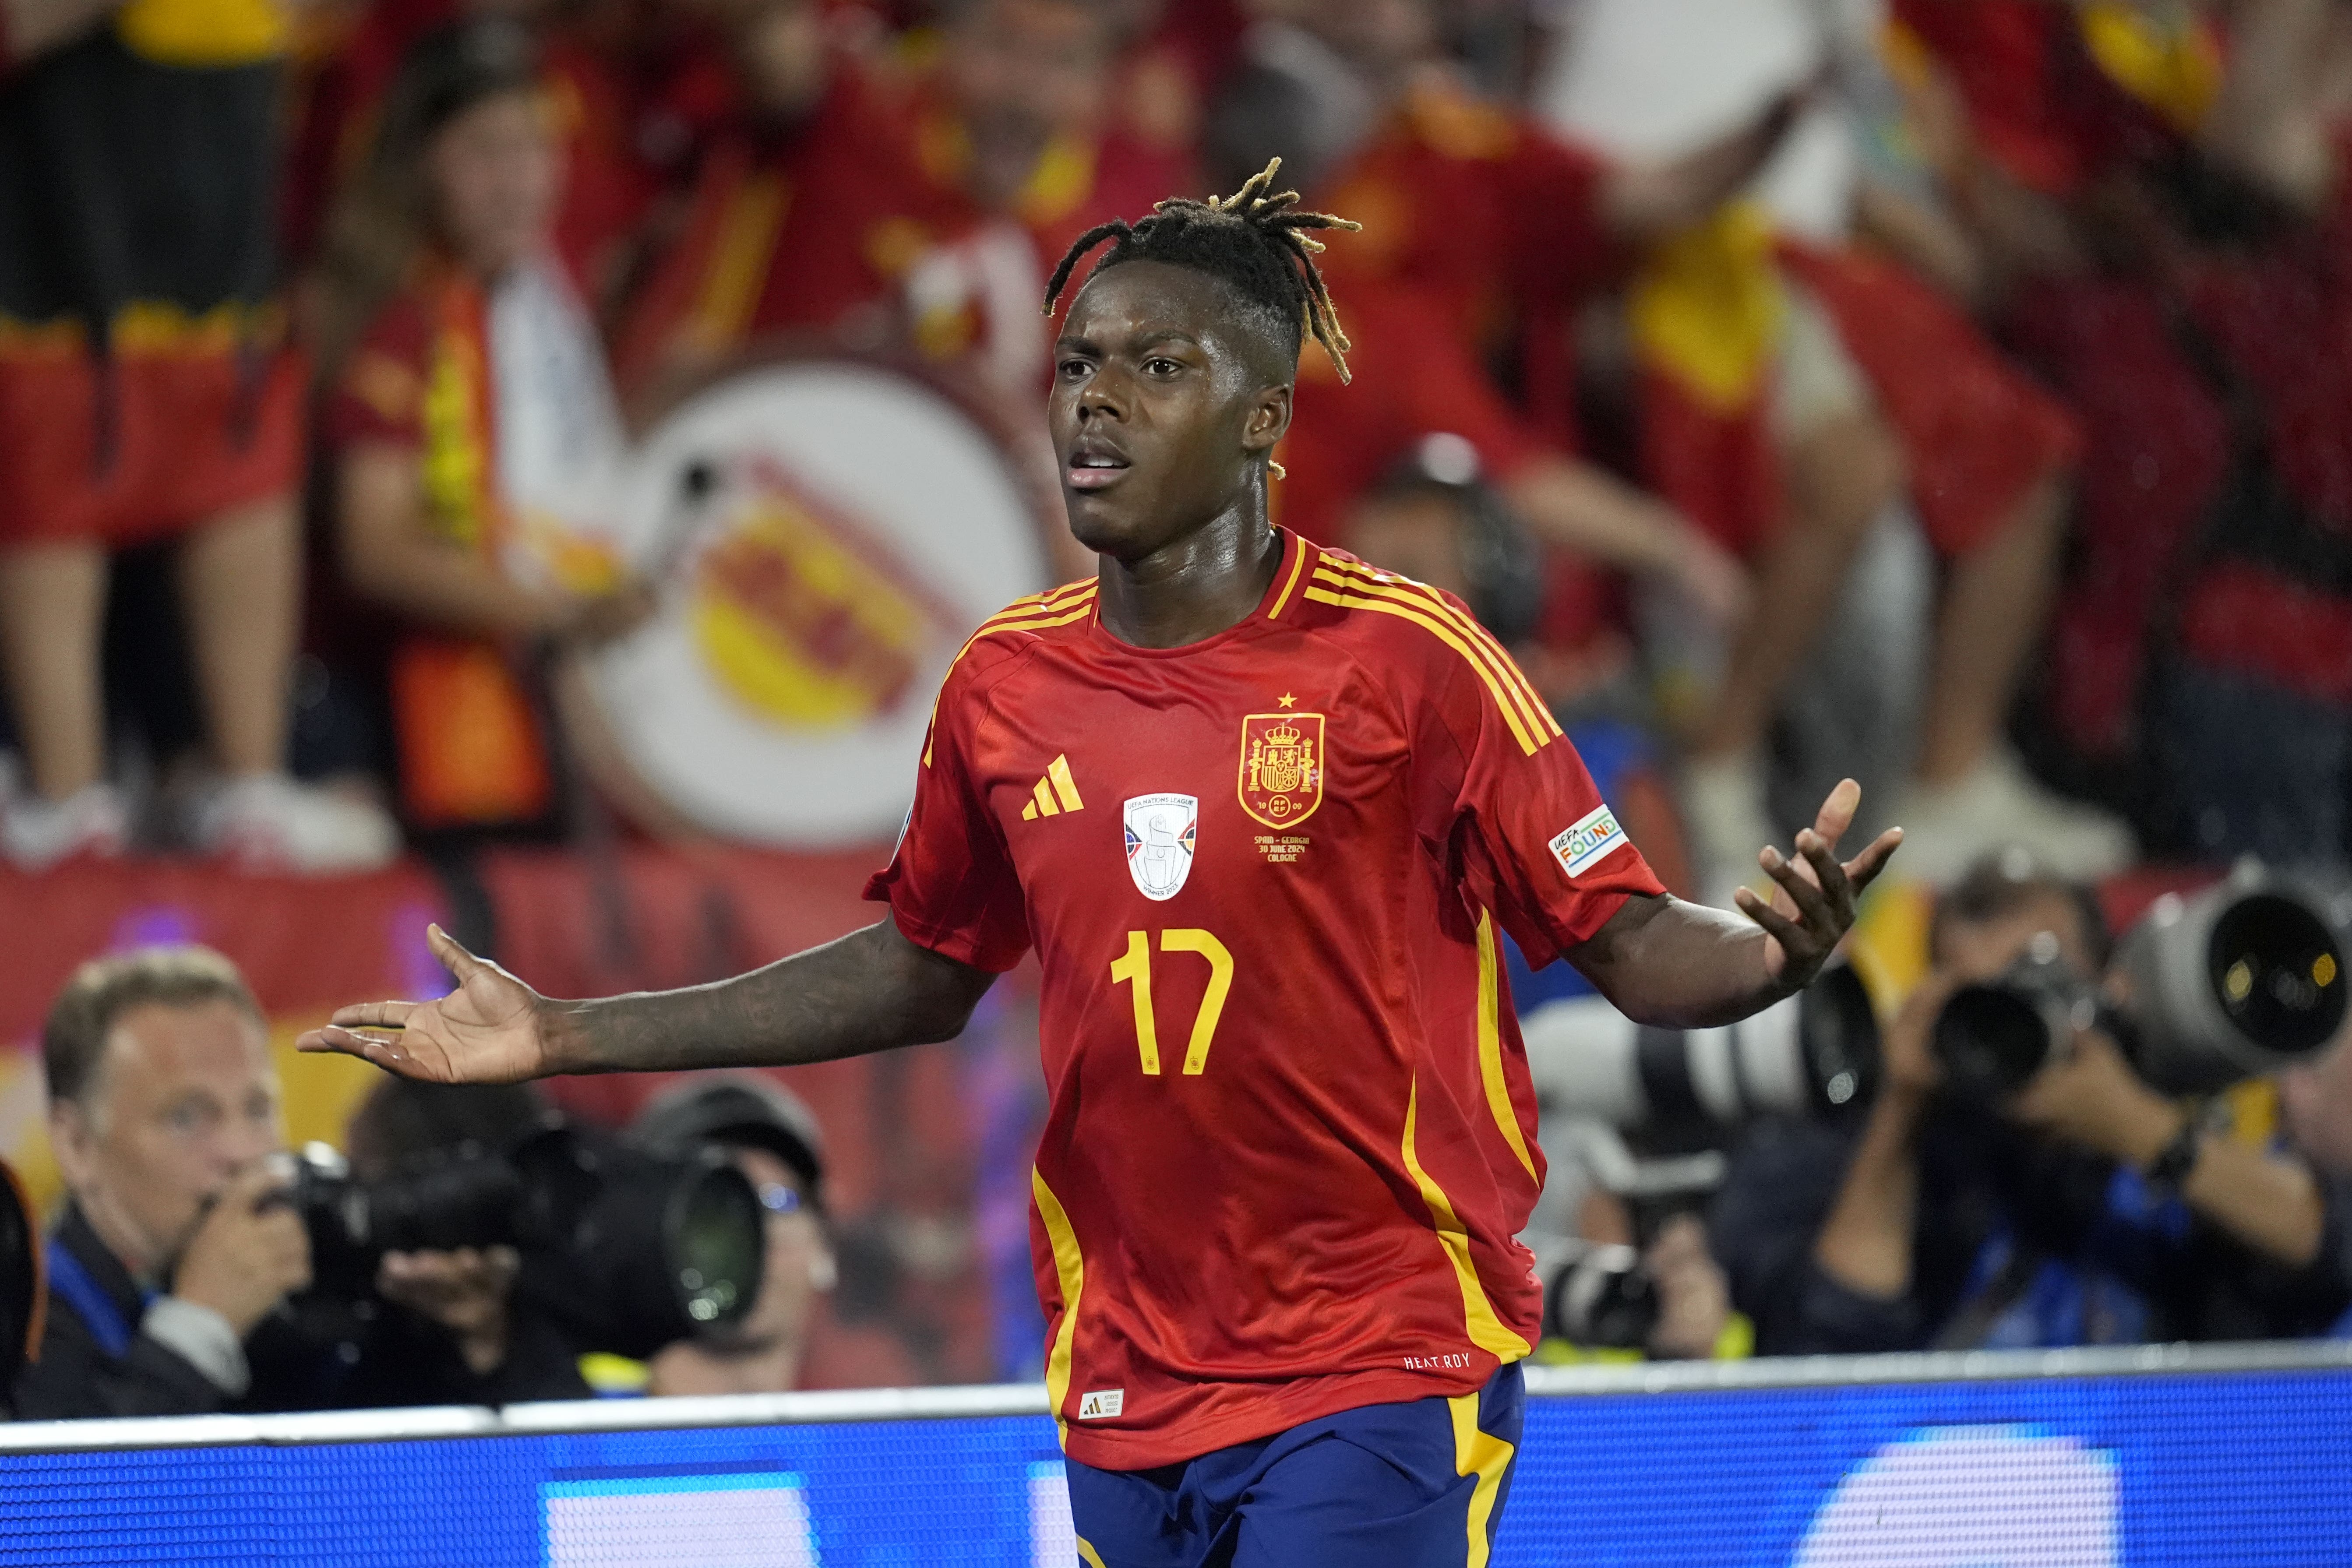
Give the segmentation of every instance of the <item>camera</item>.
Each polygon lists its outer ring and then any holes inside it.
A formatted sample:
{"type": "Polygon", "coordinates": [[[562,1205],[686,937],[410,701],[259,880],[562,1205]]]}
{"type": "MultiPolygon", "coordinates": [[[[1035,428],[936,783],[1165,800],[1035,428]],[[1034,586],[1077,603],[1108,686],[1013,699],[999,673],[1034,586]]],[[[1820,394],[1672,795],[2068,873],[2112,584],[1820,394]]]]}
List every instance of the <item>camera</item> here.
{"type": "Polygon", "coordinates": [[[1622,1128],[1705,1135],[1765,1113],[1826,1114],[1871,1099],[1879,1075],[1879,1043],[1874,1013],[1861,981],[1849,965],[1825,970],[1810,987],[1732,1026],[1677,1031],[1635,1026],[1599,997],[1580,997],[1544,1005],[1521,1018],[1521,1030],[1538,1091],[1550,1105],[1622,1128]]]}
{"type": "Polygon", "coordinates": [[[641,1358],[683,1338],[732,1328],[751,1310],[760,1285],[765,1253],[764,1210],[750,1182],[713,1146],[668,1160],[566,1124],[541,1126],[499,1151],[469,1143],[372,1184],[355,1181],[339,1152],[316,1142],[300,1151],[289,1196],[310,1234],[316,1290],[347,1300],[366,1298],[385,1251],[511,1246],[522,1258],[516,1290],[586,1347],[641,1358]]]}
{"type": "Polygon", "coordinates": [[[1538,1265],[1538,1276],[1546,1279],[1541,1333],[1545,1339],[1558,1338],[1587,1350],[1645,1350],[1656,1330],[1663,1308],[1656,1287],[1635,1247],[1564,1237],[1549,1245],[1538,1265]]]}
{"type": "Polygon", "coordinates": [[[0,1160],[0,1416],[6,1413],[8,1392],[25,1363],[37,1357],[46,1300],[42,1238],[28,1198],[16,1174],[5,1160],[0,1160]]]}
{"type": "Polygon", "coordinates": [[[2191,897],[2165,896],[2120,941],[2114,967],[2122,987],[2117,1001],[2061,962],[2056,939],[2044,932],[2010,971],[1996,981],[1955,991],[1936,1021],[1931,1042],[1949,1084],[1958,1093],[1980,1100],[2006,1099],[2067,1047],[2075,1031],[2097,1026],[2113,1035],[2147,1083],[2167,1095],[2203,1094],[2312,1058],[2334,1043],[2347,1020],[2344,931],[2352,921],[2352,900],[2249,863],[2222,883],[2191,897]]]}

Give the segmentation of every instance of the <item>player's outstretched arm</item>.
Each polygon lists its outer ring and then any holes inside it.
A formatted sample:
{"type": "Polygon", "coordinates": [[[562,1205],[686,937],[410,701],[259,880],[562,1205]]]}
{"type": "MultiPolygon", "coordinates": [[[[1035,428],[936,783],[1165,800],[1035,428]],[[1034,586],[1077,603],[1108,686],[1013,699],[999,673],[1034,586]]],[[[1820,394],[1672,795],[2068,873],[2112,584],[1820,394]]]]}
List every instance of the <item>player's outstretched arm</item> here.
{"type": "Polygon", "coordinates": [[[438,1001],[364,1003],[339,1009],[327,1026],[299,1037],[299,1050],[354,1054],[400,1075],[428,1081],[503,1083],[561,1073],[800,1064],[950,1038],[960,1032],[995,976],[917,946],[888,920],[728,981],[679,990],[588,1000],[548,999],[500,967],[467,952],[436,925],[427,931],[432,949],[459,984],[438,1001]]]}
{"type": "Polygon", "coordinates": [[[1769,904],[1744,887],[1737,896],[1745,918],[1667,897],[1635,897],[1569,958],[1613,1005],[1636,1023],[1665,1027],[1711,1027],[1738,1020],[1810,984],[1853,926],[1859,894],[1876,878],[1901,841],[1901,829],[1890,829],[1851,861],[1840,862],[1834,851],[1860,804],[1860,787],[1851,779],[1841,782],[1823,803],[1813,828],[1798,834],[1794,859],[1767,846],[1759,861],[1778,886],[1769,904]]]}

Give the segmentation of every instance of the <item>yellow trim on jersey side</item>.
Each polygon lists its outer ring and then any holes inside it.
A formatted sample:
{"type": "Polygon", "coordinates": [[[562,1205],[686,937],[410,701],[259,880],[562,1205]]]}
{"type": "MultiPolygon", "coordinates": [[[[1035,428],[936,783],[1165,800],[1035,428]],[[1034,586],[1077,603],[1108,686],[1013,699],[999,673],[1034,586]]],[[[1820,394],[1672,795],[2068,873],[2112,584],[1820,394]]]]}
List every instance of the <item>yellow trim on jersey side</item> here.
{"type": "Polygon", "coordinates": [[[1093,1546],[1084,1537],[1077,1537],[1076,1542],[1077,1550],[1082,1560],[1090,1568],[1106,1568],[1103,1561],[1093,1546]]]}
{"type": "Polygon", "coordinates": [[[1067,1428],[1062,1414],[1071,1381],[1072,1349],[1084,1281],[1083,1258],[1074,1230],[1061,1204],[1045,1182],[1040,1172],[1033,1167],[1033,1198],[1048,1236],[1063,1304],[1061,1321],[1046,1363],[1045,1379],[1050,1405],[1059,1434],[1066,1445],[1067,1428]]]}
{"type": "Polygon", "coordinates": [[[1325,554],[1317,575],[1381,596],[1398,599],[1440,616],[1469,639],[1482,655],[1485,667],[1516,696],[1521,714],[1534,732],[1557,738],[1563,732],[1547,706],[1505,649],[1478,621],[1449,603],[1437,591],[1412,580],[1381,573],[1325,554]]]}
{"type": "MultiPolygon", "coordinates": [[[[1412,606],[1387,599],[1337,593],[1311,585],[1303,592],[1307,599],[1349,609],[1361,609],[1394,616],[1423,627],[1461,655],[1485,682],[1509,730],[1527,754],[1532,754],[1551,741],[1550,735],[1532,736],[1497,680],[1451,627],[1412,606]]],[[[1318,569],[1318,577],[1327,575],[1318,569]]]]}
{"type": "Polygon", "coordinates": [[[1486,1568],[1490,1559],[1494,1511],[1499,1498],[1502,1479],[1515,1455],[1514,1446],[1483,1430],[1477,1424],[1480,1395],[1475,1393],[1448,1398],[1455,1445],[1457,1476],[1477,1478],[1468,1507],[1465,1568],[1486,1568]]]}
{"type": "Polygon", "coordinates": [[[929,721],[927,727],[921,764],[927,768],[931,764],[939,701],[948,681],[962,659],[982,638],[1001,632],[1045,629],[1069,624],[1093,613],[1089,592],[1096,584],[1086,583],[1073,585],[1075,595],[1049,607],[1023,604],[992,617],[974,631],[959,650],[942,678],[940,692],[936,694],[929,721]],[[1073,603],[1078,606],[1074,609],[1065,608],[1073,603]]]}
{"type": "Polygon", "coordinates": [[[1531,1180],[1542,1184],[1513,1108],[1504,1070],[1499,1027],[1499,982],[1496,946],[1491,912],[1481,909],[1477,929],[1478,974],[1477,1027],[1481,1077],[1487,1102],[1497,1126],[1531,1180]]]}
{"type": "Polygon", "coordinates": [[[1410,1090],[1402,1148],[1402,1160],[1432,1215],[1437,1237],[1456,1276],[1465,1308],[1466,1334],[1474,1344],[1494,1354],[1506,1365],[1531,1354],[1533,1346],[1502,1324],[1477,1275],[1470,1252],[1467,1233],[1443,1188],[1423,1169],[1416,1153],[1417,1077],[1410,1090]]]}
{"type": "Polygon", "coordinates": [[[1286,605],[1306,563],[1308,547],[1304,538],[1295,536],[1296,556],[1281,593],[1268,613],[1268,619],[1277,618],[1286,605]]]}

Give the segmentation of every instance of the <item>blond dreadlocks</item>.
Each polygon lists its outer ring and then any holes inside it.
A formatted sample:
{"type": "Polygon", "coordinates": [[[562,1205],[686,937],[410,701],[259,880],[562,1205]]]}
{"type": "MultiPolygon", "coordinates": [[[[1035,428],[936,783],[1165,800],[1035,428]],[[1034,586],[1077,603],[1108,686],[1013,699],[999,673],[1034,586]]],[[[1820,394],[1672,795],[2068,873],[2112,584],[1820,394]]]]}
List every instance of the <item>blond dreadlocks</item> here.
{"type": "Polygon", "coordinates": [[[1202,201],[1173,197],[1157,204],[1152,214],[1131,225],[1120,219],[1098,225],[1079,237],[1064,255],[1049,280],[1043,308],[1052,315],[1076,264],[1105,238],[1114,243],[1087,276],[1128,261],[1153,260],[1205,271],[1229,283],[1249,305],[1262,311],[1294,361],[1307,332],[1322,346],[1344,384],[1349,377],[1345,353],[1352,346],[1340,326],[1330,296],[1314,256],[1326,247],[1309,230],[1358,230],[1360,225],[1331,215],[1300,209],[1298,193],[1272,189],[1281,159],[1276,158],[1231,196],[1202,201]]]}

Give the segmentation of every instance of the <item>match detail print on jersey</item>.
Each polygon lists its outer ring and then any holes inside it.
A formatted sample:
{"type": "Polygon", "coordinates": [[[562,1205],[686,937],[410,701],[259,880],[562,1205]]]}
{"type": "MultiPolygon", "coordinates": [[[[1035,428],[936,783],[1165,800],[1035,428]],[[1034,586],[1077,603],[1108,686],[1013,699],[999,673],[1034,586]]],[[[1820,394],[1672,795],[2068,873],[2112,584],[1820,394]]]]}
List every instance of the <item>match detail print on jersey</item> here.
{"type": "Polygon", "coordinates": [[[1135,886],[1148,898],[1160,902],[1172,898],[1183,888],[1193,862],[1197,838],[1198,804],[1196,796],[1175,794],[1157,794],[1129,798],[1123,805],[1125,854],[1135,886]]]}
{"type": "Polygon", "coordinates": [[[1240,803],[1247,815],[1266,826],[1280,829],[1295,826],[1312,816],[1321,802],[1325,772],[1323,763],[1325,721],[1324,714],[1279,712],[1249,714],[1243,721],[1238,790],[1240,803]]]}
{"type": "Polygon", "coordinates": [[[1630,842],[1611,809],[1605,805],[1597,807],[1550,840],[1549,850],[1571,880],[1630,842]]]}

